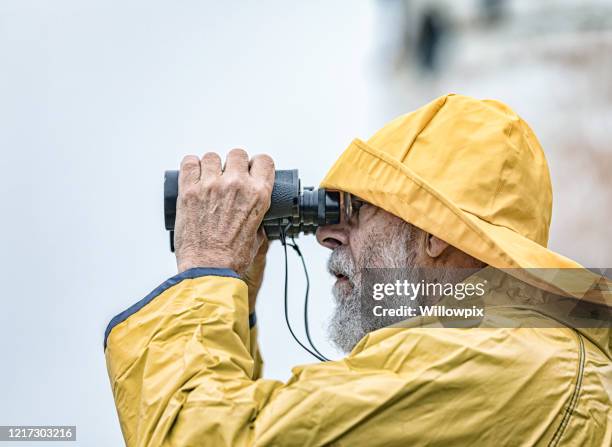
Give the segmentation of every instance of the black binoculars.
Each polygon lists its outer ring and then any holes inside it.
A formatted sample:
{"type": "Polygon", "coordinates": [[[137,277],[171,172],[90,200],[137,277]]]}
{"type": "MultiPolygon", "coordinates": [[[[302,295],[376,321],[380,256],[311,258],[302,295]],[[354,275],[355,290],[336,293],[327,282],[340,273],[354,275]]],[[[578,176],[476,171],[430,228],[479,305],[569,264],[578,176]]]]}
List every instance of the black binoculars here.
{"type": "MultiPolygon", "coordinates": [[[[323,188],[306,187],[302,188],[298,174],[298,170],[275,170],[275,179],[271,196],[271,205],[264,217],[263,224],[268,239],[283,239],[287,237],[297,237],[300,233],[307,234],[313,234],[319,226],[332,224],[340,222],[341,208],[341,194],[336,191],[327,191],[323,188]]],[[[171,250],[174,251],[173,241],[176,212],[176,203],[178,195],[178,182],[179,170],[165,171],[164,190],[164,209],[165,227],[170,233],[171,250]]]]}

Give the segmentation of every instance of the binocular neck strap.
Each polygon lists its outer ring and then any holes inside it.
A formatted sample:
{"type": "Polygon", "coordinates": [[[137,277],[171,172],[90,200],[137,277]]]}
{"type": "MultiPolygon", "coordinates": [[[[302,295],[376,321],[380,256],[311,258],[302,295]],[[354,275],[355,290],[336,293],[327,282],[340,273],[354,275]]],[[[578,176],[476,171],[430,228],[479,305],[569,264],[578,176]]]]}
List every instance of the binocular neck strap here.
{"type": "Polygon", "coordinates": [[[304,257],[292,235],[290,243],[287,240],[285,228],[280,227],[280,241],[284,248],[285,266],[284,295],[284,308],[285,320],[290,333],[294,339],[303,349],[316,358],[321,361],[327,361],[331,360],[326,357],[317,349],[312,341],[310,334],[308,320],[308,303],[310,283],[307,268],[304,257]],[[302,343],[295,334],[291,326],[288,313],[288,262],[287,245],[293,248],[301,260],[306,280],[306,288],[304,302],[304,327],[307,340],[312,350],[302,343]]]}

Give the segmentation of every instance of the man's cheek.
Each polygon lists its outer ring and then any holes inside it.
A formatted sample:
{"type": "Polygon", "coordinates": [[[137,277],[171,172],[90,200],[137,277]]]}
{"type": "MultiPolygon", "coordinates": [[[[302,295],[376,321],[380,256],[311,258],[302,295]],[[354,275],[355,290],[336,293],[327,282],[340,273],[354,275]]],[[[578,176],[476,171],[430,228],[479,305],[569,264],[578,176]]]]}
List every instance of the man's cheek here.
{"type": "Polygon", "coordinates": [[[359,236],[359,230],[354,229],[350,231],[349,238],[349,248],[348,252],[354,265],[355,260],[360,259],[360,255],[362,246],[362,242],[359,236]]]}

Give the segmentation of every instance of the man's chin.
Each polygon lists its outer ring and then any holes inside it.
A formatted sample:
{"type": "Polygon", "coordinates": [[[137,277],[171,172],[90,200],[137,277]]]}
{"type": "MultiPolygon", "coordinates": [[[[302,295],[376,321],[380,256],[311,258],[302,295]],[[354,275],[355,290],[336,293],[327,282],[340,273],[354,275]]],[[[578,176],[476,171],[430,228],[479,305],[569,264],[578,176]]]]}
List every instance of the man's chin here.
{"type": "Polygon", "coordinates": [[[330,322],[328,329],[328,334],[329,338],[335,346],[345,353],[349,353],[362,337],[365,335],[362,330],[358,321],[358,317],[350,317],[345,313],[336,311],[330,322]]]}
{"type": "Polygon", "coordinates": [[[348,280],[337,281],[332,290],[336,303],[336,307],[330,321],[328,332],[330,340],[339,348],[346,353],[350,352],[355,345],[365,334],[361,325],[361,318],[360,314],[361,308],[359,296],[354,293],[356,289],[349,279],[348,280]]]}

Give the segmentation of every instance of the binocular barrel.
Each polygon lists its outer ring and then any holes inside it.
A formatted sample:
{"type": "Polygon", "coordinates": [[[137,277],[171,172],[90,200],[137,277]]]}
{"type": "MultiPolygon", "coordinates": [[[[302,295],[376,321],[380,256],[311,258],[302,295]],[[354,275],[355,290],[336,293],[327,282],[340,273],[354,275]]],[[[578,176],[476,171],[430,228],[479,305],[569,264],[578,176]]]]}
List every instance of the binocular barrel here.
{"type": "MultiPolygon", "coordinates": [[[[263,219],[263,225],[268,239],[280,239],[283,232],[285,236],[294,237],[300,234],[311,234],[315,232],[318,226],[338,223],[340,219],[340,193],[335,191],[327,191],[322,188],[305,187],[302,191],[298,170],[275,170],[275,179],[271,196],[271,202],[270,207],[263,219]]],[[[164,189],[164,217],[166,230],[171,231],[171,248],[173,252],[173,236],[176,214],[176,203],[178,195],[178,181],[179,171],[171,170],[165,172],[164,189]]]]}

